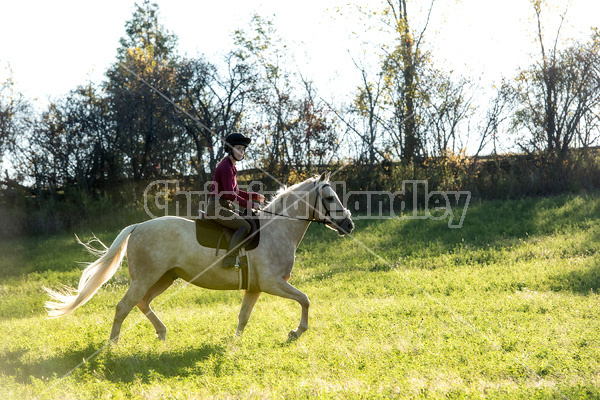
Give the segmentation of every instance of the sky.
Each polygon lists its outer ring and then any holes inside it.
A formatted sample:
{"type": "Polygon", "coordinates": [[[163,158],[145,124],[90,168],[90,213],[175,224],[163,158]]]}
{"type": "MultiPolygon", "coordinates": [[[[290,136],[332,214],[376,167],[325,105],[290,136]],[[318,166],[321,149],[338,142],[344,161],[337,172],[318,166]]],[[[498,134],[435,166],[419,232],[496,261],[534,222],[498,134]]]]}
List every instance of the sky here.
{"type": "MultiPolygon", "coordinates": [[[[384,36],[375,28],[368,29],[356,12],[357,6],[366,4],[377,10],[377,1],[339,0],[305,0],[301,2],[278,0],[230,0],[226,1],[202,0],[155,0],[159,7],[162,25],[179,37],[179,54],[193,56],[204,54],[213,60],[233,47],[232,33],[238,28],[247,28],[254,12],[272,19],[279,34],[290,46],[294,67],[316,83],[324,98],[335,99],[358,85],[359,74],[352,60],[372,62],[384,36]]],[[[79,85],[90,81],[98,83],[104,79],[104,72],[115,61],[119,40],[125,33],[125,22],[130,19],[134,8],[135,0],[82,1],[78,0],[1,0],[0,27],[0,82],[10,75],[15,83],[15,89],[41,107],[79,85]]],[[[535,26],[532,9],[528,0],[436,0],[427,30],[427,45],[433,50],[440,65],[482,81],[485,86],[503,76],[512,76],[517,67],[531,63],[531,54],[538,51],[534,42],[535,26]]],[[[596,0],[547,0],[549,5],[544,22],[549,32],[555,32],[560,13],[569,7],[562,37],[589,38],[590,26],[600,25],[600,2],[596,0]]],[[[408,0],[409,16],[412,26],[419,29],[424,25],[426,10],[417,7],[429,7],[429,1],[408,0]]]]}

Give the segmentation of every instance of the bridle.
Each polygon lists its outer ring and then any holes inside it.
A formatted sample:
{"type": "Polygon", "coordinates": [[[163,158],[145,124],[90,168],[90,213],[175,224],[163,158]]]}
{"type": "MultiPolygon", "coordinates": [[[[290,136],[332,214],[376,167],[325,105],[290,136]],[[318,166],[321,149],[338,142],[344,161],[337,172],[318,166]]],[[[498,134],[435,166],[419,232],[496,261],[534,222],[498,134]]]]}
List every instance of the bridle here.
{"type": "MultiPolygon", "coordinates": [[[[260,211],[268,214],[295,220],[313,222],[324,224],[331,224],[338,225],[333,219],[331,215],[331,209],[328,208],[321,194],[322,190],[326,187],[331,187],[330,183],[326,183],[319,187],[315,181],[314,186],[316,193],[314,204],[312,208],[313,209],[312,218],[305,218],[297,217],[271,212],[267,210],[261,209],[260,211]],[[316,220],[316,209],[319,198],[321,200],[321,204],[325,211],[324,218],[320,220],[316,220]]],[[[335,212],[344,211],[343,210],[334,210],[335,212]]]]}

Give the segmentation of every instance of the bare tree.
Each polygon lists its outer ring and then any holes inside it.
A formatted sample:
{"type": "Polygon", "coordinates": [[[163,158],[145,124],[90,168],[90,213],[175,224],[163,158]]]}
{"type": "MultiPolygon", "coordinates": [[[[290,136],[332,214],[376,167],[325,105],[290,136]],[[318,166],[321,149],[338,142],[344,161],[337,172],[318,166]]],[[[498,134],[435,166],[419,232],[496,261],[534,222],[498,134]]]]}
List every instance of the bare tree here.
{"type": "Polygon", "coordinates": [[[4,156],[6,153],[15,151],[14,145],[20,130],[22,130],[22,125],[30,108],[29,104],[20,93],[15,92],[13,78],[9,78],[0,83],[0,167],[2,167],[4,156]]]}
{"type": "Polygon", "coordinates": [[[461,124],[476,114],[474,101],[477,90],[473,86],[470,81],[462,77],[455,78],[453,74],[434,69],[425,69],[424,74],[424,82],[420,88],[421,96],[424,100],[420,120],[422,132],[422,141],[424,145],[426,154],[430,156],[443,156],[448,152],[456,153],[463,150],[465,144],[460,130],[461,124]]]}
{"type": "MultiPolygon", "coordinates": [[[[596,30],[588,43],[574,43],[562,51],[558,48],[560,33],[560,26],[557,30],[553,44],[550,48],[546,46],[542,24],[542,0],[531,0],[537,20],[537,32],[540,49],[540,60],[530,68],[522,71],[516,80],[516,92],[522,105],[515,114],[513,126],[521,138],[517,143],[525,151],[543,152],[552,157],[565,158],[575,139],[579,136],[583,137],[586,145],[589,141],[591,132],[582,133],[594,126],[600,103],[600,38],[596,30]]],[[[565,18],[566,11],[560,15],[561,25],[565,18]]]]}
{"type": "Polygon", "coordinates": [[[362,150],[358,159],[365,163],[372,169],[376,162],[381,159],[382,153],[378,150],[381,146],[381,138],[382,132],[385,127],[385,123],[381,115],[383,112],[380,99],[383,91],[383,74],[379,74],[375,81],[369,81],[368,72],[364,66],[359,66],[355,61],[355,64],[360,71],[362,80],[361,85],[357,89],[357,93],[354,100],[352,112],[358,115],[361,119],[363,123],[362,132],[355,132],[360,138],[362,145],[362,150]]]}
{"type": "Polygon", "coordinates": [[[261,155],[259,161],[266,170],[285,183],[288,179],[297,180],[297,176],[306,176],[311,166],[325,159],[327,154],[332,154],[337,146],[336,133],[328,107],[317,99],[316,92],[311,82],[286,66],[288,59],[287,46],[278,36],[270,21],[255,15],[252,21],[252,32],[248,33],[242,30],[236,32],[235,37],[238,48],[237,57],[252,66],[252,73],[256,78],[252,86],[251,102],[246,110],[247,119],[244,126],[261,139],[254,149],[259,150],[261,155]]]}
{"type": "Polygon", "coordinates": [[[245,63],[239,61],[233,54],[226,55],[224,75],[219,72],[218,68],[204,58],[183,60],[178,67],[178,84],[181,89],[180,105],[186,111],[187,115],[180,115],[180,122],[195,146],[195,153],[192,159],[196,170],[202,181],[208,179],[220,159],[224,154],[222,139],[228,134],[241,129],[244,113],[244,108],[248,100],[254,77],[245,63]]]}

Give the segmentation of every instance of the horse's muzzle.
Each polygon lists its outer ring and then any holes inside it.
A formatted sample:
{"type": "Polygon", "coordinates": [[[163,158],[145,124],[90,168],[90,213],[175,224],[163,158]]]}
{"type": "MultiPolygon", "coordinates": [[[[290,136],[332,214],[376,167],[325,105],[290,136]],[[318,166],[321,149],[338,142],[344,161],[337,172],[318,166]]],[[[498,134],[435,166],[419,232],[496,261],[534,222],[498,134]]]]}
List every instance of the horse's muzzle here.
{"type": "Polygon", "coordinates": [[[350,234],[353,230],[355,226],[351,219],[347,217],[342,221],[340,223],[336,222],[335,224],[339,235],[342,236],[348,234],[350,234]]]}

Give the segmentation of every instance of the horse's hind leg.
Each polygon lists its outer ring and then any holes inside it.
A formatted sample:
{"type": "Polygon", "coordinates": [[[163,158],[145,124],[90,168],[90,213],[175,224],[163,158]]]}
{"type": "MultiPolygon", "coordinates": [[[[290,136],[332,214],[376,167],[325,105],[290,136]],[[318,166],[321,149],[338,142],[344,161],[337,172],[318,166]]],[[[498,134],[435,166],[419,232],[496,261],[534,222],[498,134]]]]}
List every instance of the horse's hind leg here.
{"type": "Polygon", "coordinates": [[[142,298],[146,292],[148,287],[136,281],[131,283],[131,285],[122,299],[117,305],[112,329],[111,331],[110,340],[112,343],[117,344],[119,337],[122,324],[124,320],[133,308],[142,298]]]}
{"type": "Polygon", "coordinates": [[[257,301],[259,297],[261,292],[254,292],[246,291],[243,298],[241,307],[239,315],[239,319],[238,326],[236,332],[236,336],[240,336],[243,332],[246,326],[251,313],[253,308],[257,301]]]}
{"type": "Polygon", "coordinates": [[[167,330],[165,326],[151,308],[149,303],[156,297],[161,294],[173,284],[174,279],[171,273],[167,273],[160,278],[146,293],[142,299],[137,305],[137,306],[151,322],[155,329],[156,334],[158,338],[163,341],[166,339],[166,334],[167,330]]]}

